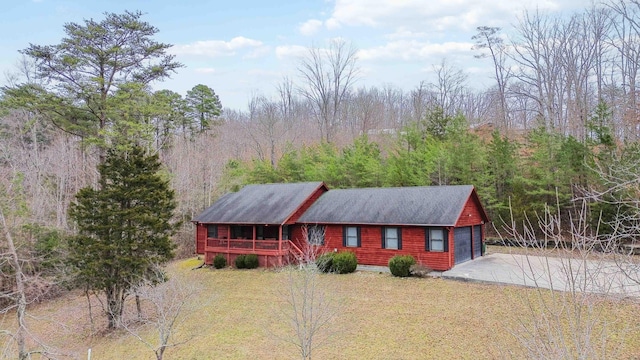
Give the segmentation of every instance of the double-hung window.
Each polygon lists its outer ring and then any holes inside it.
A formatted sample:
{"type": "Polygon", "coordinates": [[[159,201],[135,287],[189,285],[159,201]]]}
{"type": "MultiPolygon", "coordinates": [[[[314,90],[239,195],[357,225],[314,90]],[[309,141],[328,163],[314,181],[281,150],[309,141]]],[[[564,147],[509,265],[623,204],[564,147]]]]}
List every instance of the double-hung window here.
{"type": "Polygon", "coordinates": [[[427,238],[427,250],[437,252],[443,252],[447,251],[445,231],[443,228],[426,228],[427,238]]]}
{"type": "Polygon", "coordinates": [[[382,248],[387,249],[391,249],[398,250],[402,249],[401,238],[401,228],[395,227],[382,227],[382,248]]]}
{"type": "Polygon", "coordinates": [[[360,247],[361,242],[360,235],[360,228],[352,226],[345,226],[343,229],[343,246],[348,247],[360,247]]]}

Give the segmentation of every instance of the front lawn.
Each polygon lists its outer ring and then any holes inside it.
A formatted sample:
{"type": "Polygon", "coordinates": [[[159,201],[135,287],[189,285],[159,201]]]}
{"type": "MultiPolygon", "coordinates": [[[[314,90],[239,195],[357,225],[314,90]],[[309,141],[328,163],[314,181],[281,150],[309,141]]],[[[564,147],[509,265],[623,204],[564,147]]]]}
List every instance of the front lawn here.
{"type": "MultiPolygon", "coordinates": [[[[320,283],[326,295],[334,304],[337,315],[331,329],[336,332],[328,344],[318,349],[315,359],[460,359],[501,358],[514,351],[513,357],[519,358],[528,354],[520,346],[526,336],[513,337],[521,324],[530,324],[540,313],[535,298],[552,299],[547,292],[538,293],[535,289],[460,282],[440,279],[395,278],[390,275],[370,272],[357,272],[349,275],[320,274],[320,283]]],[[[164,359],[280,359],[299,358],[294,346],[277,338],[292,333],[290,324],[279,315],[278,307],[284,306],[283,290],[287,287],[288,272],[275,270],[191,269],[198,262],[186,260],[170,264],[169,273],[199,285],[199,290],[189,301],[200,309],[189,315],[177,329],[176,336],[189,341],[167,351],[164,359]]],[[[30,312],[37,317],[28,323],[46,342],[58,348],[60,353],[86,359],[87,348],[92,348],[92,359],[150,359],[154,354],[126,332],[102,333],[92,336],[86,300],[80,293],[73,293],[56,300],[33,307],[30,312]]],[[[631,358],[640,353],[640,332],[636,320],[639,308],[635,302],[613,301],[598,302],[596,315],[608,325],[606,336],[611,337],[609,348],[618,351],[615,358],[631,358]]],[[[104,317],[97,310],[98,302],[93,302],[97,331],[104,327],[104,317]]],[[[562,320],[567,332],[571,332],[571,318],[562,320]]],[[[3,327],[11,326],[12,318],[5,317],[0,323],[3,327]]],[[[154,335],[150,332],[145,335],[152,340],[154,335]]]]}

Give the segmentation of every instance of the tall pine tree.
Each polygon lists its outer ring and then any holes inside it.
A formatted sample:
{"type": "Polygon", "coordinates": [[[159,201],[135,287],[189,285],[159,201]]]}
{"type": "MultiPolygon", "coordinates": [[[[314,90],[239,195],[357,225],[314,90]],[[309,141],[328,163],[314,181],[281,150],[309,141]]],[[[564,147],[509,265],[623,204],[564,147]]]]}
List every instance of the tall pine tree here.
{"type": "Polygon", "coordinates": [[[172,220],[176,206],[174,191],[170,189],[168,180],[164,179],[159,173],[161,165],[157,155],[147,155],[141,147],[134,146],[126,151],[110,150],[104,163],[99,165],[100,181],[98,190],[89,187],[81,189],[76,196],[76,201],[70,206],[70,216],[77,224],[79,234],[69,239],[69,261],[80,284],[91,290],[104,293],[106,297],[106,310],[109,328],[119,328],[124,303],[130,289],[145,278],[153,266],[164,263],[172,258],[174,246],[171,240],[177,226],[172,220]]]}

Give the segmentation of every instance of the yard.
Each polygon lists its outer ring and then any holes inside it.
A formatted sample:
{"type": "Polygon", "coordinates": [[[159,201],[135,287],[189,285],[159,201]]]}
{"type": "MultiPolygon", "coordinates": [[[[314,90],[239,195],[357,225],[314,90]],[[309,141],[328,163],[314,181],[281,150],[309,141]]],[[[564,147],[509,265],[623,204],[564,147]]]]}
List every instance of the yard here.
{"type": "MultiPolygon", "coordinates": [[[[529,324],[537,312],[535,299],[541,296],[551,299],[548,294],[525,288],[461,282],[430,278],[395,278],[388,274],[357,272],[349,275],[320,275],[321,286],[335,305],[337,317],[330,330],[335,333],[329,343],[317,349],[316,358],[364,359],[495,358],[507,357],[520,358],[526,354],[513,334],[518,333],[519,323],[529,324]]],[[[287,287],[288,271],[215,269],[206,268],[190,270],[199,264],[195,258],[170,264],[169,273],[200,285],[198,293],[189,300],[200,310],[191,314],[178,326],[176,336],[189,341],[166,351],[165,359],[278,359],[299,357],[294,346],[278,339],[292,334],[289,323],[278,316],[278,308],[284,306],[282,291],[287,287]]],[[[86,358],[87,350],[92,348],[92,359],[148,359],[154,357],[152,352],[126,332],[101,333],[92,337],[86,300],[79,292],[31,308],[30,326],[46,343],[75,358],[86,358]]],[[[607,323],[607,339],[614,358],[636,358],[640,351],[640,332],[637,319],[638,305],[629,301],[614,300],[598,303],[597,315],[607,323]]],[[[105,327],[95,301],[94,309],[98,329],[105,327]]],[[[13,317],[0,318],[0,328],[12,327],[13,317]]],[[[563,319],[563,323],[569,330],[572,325],[571,319],[563,319]]],[[[144,334],[153,340],[153,332],[144,334]]],[[[594,336],[593,342],[603,340],[594,336]]]]}

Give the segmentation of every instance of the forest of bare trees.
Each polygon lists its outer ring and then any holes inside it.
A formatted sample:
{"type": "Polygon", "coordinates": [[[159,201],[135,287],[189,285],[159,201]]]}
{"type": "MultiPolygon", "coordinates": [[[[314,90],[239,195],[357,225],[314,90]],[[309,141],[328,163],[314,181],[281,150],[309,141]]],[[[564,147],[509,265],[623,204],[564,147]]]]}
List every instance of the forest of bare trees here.
{"type": "MultiPolygon", "coordinates": [[[[609,128],[617,143],[635,142],[640,134],[637,81],[640,64],[640,6],[637,1],[613,1],[595,5],[572,15],[556,16],[534,11],[524,11],[512,29],[480,27],[475,37],[477,58],[494,67],[495,86],[478,90],[468,86],[466,73],[445,61],[432,65],[435,81],[418,83],[409,91],[387,84],[377,87],[359,87],[357,51],[345,41],[310,48],[299,64],[299,76],[273,84],[275,95],[249,94],[247,111],[225,109],[217,121],[210,121],[206,111],[217,117],[220,109],[189,110],[189,104],[207,86],[197,85],[186,98],[167,90],[152,92],[146,89],[150,101],[145,110],[151,138],[147,146],[157,149],[172,176],[172,183],[178,194],[180,213],[187,219],[210,203],[225,189],[219,181],[230,160],[245,161],[252,159],[267,161],[275,168],[285,151],[325,141],[342,148],[364,133],[382,145],[408,125],[424,119],[429,110],[441,108],[447,116],[462,114],[471,128],[496,129],[511,139],[522,139],[525,132],[542,126],[548,132],[573,137],[582,143],[594,137],[594,126],[609,128]],[[593,124],[593,115],[600,101],[607,105],[609,113],[593,124]]],[[[37,84],[43,81],[37,77],[32,63],[25,56],[4,91],[1,155],[4,182],[21,176],[30,222],[66,231],[71,230],[67,222],[67,207],[77,190],[96,181],[97,152],[85,137],[62,126],[45,113],[12,101],[11,91],[21,84],[37,84]]]]}

